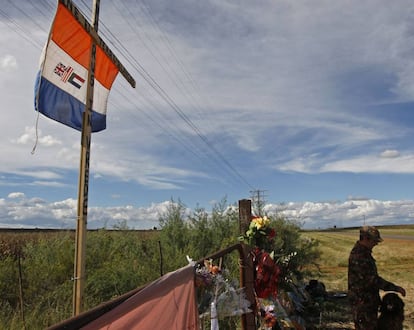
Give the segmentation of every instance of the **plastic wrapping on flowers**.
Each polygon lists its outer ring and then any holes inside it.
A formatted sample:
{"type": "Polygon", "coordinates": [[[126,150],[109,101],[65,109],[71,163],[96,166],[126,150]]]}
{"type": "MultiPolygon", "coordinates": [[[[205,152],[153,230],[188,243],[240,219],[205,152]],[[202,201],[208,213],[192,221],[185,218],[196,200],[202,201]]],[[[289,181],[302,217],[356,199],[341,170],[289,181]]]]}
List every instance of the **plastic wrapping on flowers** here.
{"type": "Polygon", "coordinates": [[[244,288],[238,288],[238,284],[228,279],[226,269],[221,269],[217,266],[213,264],[211,260],[205,260],[203,265],[195,265],[197,296],[199,314],[201,318],[210,317],[212,312],[211,307],[213,306],[215,310],[213,312],[215,318],[220,319],[233,316],[239,316],[243,314],[251,312],[250,303],[246,298],[246,296],[244,288]]]}

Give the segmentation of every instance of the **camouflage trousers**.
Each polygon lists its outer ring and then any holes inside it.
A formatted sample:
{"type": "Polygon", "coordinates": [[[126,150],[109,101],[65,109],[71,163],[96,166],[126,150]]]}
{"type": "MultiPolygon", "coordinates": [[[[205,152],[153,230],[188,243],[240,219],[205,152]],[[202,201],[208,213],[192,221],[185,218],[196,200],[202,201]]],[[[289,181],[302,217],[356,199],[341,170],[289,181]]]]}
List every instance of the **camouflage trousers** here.
{"type": "Polygon", "coordinates": [[[377,328],[378,316],[378,309],[376,308],[372,309],[374,308],[366,309],[359,308],[352,311],[354,324],[355,326],[355,330],[376,330],[377,328]]]}

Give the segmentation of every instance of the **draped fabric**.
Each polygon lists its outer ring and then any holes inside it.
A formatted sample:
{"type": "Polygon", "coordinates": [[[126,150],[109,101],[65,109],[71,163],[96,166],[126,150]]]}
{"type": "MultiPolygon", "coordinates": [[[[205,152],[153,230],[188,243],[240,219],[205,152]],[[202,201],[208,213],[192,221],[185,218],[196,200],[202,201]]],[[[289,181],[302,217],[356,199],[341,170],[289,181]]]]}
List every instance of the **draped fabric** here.
{"type": "Polygon", "coordinates": [[[167,274],[156,280],[115,308],[82,328],[84,330],[96,330],[100,329],[113,330],[135,330],[162,330],[166,329],[171,330],[198,330],[198,313],[196,301],[194,277],[194,267],[188,266],[167,274]]]}

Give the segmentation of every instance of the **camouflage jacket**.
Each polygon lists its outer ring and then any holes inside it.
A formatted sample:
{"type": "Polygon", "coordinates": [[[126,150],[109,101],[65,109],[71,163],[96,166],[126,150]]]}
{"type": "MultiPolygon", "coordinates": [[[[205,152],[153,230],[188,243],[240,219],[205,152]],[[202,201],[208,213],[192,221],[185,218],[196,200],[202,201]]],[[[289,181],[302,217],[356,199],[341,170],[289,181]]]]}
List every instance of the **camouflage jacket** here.
{"type": "Polygon", "coordinates": [[[348,296],[350,303],[353,308],[363,307],[368,308],[377,308],[380,302],[379,290],[390,291],[395,291],[397,287],[392,283],[387,281],[378,275],[377,271],[376,262],[372,255],[372,251],[358,242],[356,242],[349,256],[348,275],[348,296]]]}

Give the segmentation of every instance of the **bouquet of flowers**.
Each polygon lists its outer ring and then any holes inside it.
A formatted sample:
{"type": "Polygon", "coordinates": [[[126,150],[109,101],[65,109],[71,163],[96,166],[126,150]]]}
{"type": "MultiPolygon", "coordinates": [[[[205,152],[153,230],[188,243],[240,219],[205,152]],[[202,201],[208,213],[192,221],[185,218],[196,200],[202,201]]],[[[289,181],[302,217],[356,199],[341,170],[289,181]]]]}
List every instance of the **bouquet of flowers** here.
{"type": "Polygon", "coordinates": [[[270,219],[265,216],[263,217],[253,217],[245,234],[241,239],[253,247],[252,253],[255,270],[255,289],[257,297],[261,298],[276,297],[278,285],[280,270],[274,259],[274,252],[273,247],[276,234],[275,230],[271,226],[270,219]]]}
{"type": "Polygon", "coordinates": [[[243,238],[249,245],[257,247],[266,251],[271,252],[273,240],[276,234],[274,229],[270,225],[270,220],[265,216],[263,217],[253,217],[249,225],[249,227],[245,234],[243,238]]]}

